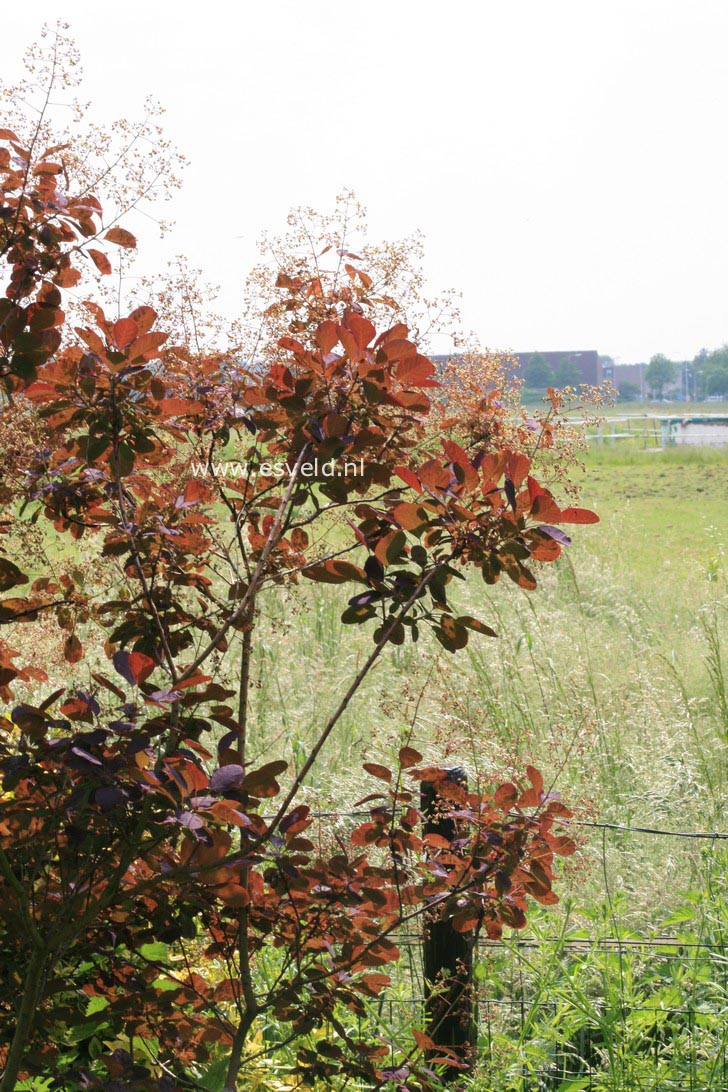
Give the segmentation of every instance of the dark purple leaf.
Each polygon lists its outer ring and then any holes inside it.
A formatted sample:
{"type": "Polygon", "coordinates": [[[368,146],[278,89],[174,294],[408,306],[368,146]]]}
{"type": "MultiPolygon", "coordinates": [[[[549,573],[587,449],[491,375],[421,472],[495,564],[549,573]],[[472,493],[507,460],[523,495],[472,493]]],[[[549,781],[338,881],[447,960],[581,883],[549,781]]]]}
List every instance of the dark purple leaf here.
{"type": "Polygon", "coordinates": [[[401,1081],[406,1080],[409,1076],[409,1068],[402,1066],[400,1067],[389,1067],[381,1070],[382,1077],[389,1081],[401,1081]]]}
{"type": "Polygon", "coordinates": [[[365,573],[371,581],[381,581],[384,577],[384,569],[378,558],[374,555],[370,555],[367,559],[364,566],[365,573]]]}
{"type": "Polygon", "coordinates": [[[71,753],[75,755],[83,761],[91,764],[100,767],[104,764],[97,758],[81,748],[76,746],[71,746],[71,753]]]}
{"type": "Polygon", "coordinates": [[[563,545],[568,546],[572,544],[572,541],[568,535],[558,528],[548,525],[541,525],[536,529],[563,545]]]}
{"type": "Polygon", "coordinates": [[[150,736],[146,733],[141,733],[130,741],[127,747],[127,753],[131,755],[135,754],[149,747],[151,740],[150,736]]]}
{"type": "Polygon", "coordinates": [[[177,701],[182,697],[182,690],[167,689],[153,692],[147,696],[149,701],[159,704],[172,704],[177,701]]]}
{"type": "Polygon", "coordinates": [[[348,602],[349,606],[357,607],[362,606],[366,606],[381,599],[382,597],[381,593],[372,591],[353,596],[348,602]]]}
{"type": "Polygon", "coordinates": [[[186,782],[182,776],[171,766],[165,764],[165,770],[167,773],[177,784],[181,788],[182,792],[186,794],[188,787],[186,782]]]}
{"type": "Polygon", "coordinates": [[[98,715],[100,712],[100,707],[96,700],[92,696],[85,692],[79,691],[76,692],[78,697],[83,701],[94,715],[98,715]]]}
{"type": "Polygon", "coordinates": [[[214,771],[210,779],[210,790],[217,792],[226,792],[241,786],[245,776],[243,768],[235,763],[222,767],[214,771]]]}
{"type": "Polygon", "coordinates": [[[235,743],[238,738],[239,733],[233,730],[226,733],[221,738],[218,743],[218,755],[222,755],[227,750],[235,743]]]}
{"type": "Polygon", "coordinates": [[[310,808],[306,805],[299,805],[284,818],[280,823],[280,828],[284,833],[294,824],[306,819],[310,812],[310,808]]]}
{"type": "Polygon", "coordinates": [[[112,661],[115,668],[120,675],[132,686],[136,685],[136,680],[131,670],[130,663],[130,654],[126,651],[117,651],[113,656],[112,661]]]}
{"type": "Polygon", "coordinates": [[[202,809],[210,807],[217,802],[217,798],[212,796],[206,795],[208,796],[194,796],[190,798],[190,803],[194,809],[202,809]]]}
{"type": "Polygon", "coordinates": [[[127,800],[127,793],[120,788],[112,786],[99,788],[94,795],[96,801],[104,812],[108,811],[127,800]]]}
{"type": "Polygon", "coordinates": [[[90,732],[80,733],[75,736],[73,743],[87,748],[90,747],[99,746],[104,743],[107,738],[109,733],[104,729],[99,728],[90,732]]]}
{"type": "Polygon", "coordinates": [[[109,722],[109,728],[114,731],[120,733],[125,733],[133,730],[135,726],[133,722],[129,721],[117,721],[109,722]]]}

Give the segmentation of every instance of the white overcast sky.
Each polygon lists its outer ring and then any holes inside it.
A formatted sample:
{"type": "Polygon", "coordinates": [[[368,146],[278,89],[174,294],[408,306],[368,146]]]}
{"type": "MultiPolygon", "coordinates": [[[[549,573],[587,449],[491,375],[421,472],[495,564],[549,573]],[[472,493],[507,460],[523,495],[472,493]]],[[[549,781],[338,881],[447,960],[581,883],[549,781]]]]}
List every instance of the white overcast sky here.
{"type": "Polygon", "coordinates": [[[465,322],[492,348],[557,350],[595,348],[624,362],[647,359],[658,350],[679,359],[728,340],[728,2],[722,0],[380,0],[349,4],[344,0],[227,0],[145,0],[40,0],[9,6],[3,17],[3,76],[10,80],[44,20],[67,19],[81,50],[86,77],[82,95],[93,102],[95,118],[139,117],[147,93],[167,106],[166,130],[191,161],[171,214],[177,225],[166,246],[170,255],[183,252],[222,288],[223,308],[232,315],[260,231],[282,229],[288,208],[303,203],[327,210],[342,187],[352,187],[369,210],[371,237],[398,237],[421,227],[427,240],[426,272],[432,287],[461,289],[465,322]],[[222,221],[205,213],[216,185],[238,197],[222,221]]]}

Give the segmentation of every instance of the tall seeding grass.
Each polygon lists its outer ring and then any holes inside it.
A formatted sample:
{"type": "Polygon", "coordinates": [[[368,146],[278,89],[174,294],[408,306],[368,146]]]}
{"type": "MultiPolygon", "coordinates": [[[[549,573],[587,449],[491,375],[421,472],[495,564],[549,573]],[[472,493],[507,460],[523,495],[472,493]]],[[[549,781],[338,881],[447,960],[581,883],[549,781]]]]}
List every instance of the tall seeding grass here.
{"type": "MultiPolygon", "coordinates": [[[[361,761],[391,758],[405,738],[431,759],[466,766],[473,784],[520,772],[532,762],[575,812],[580,853],[562,871],[561,906],[533,917],[527,931],[482,952],[478,972],[482,1073],[472,1087],[493,1090],[559,1089],[726,1088],[725,1038],[728,901],[724,878],[726,854],[721,838],[683,838],[640,831],[713,834],[728,831],[728,572],[724,553],[728,535],[728,452],[688,449],[644,454],[607,445],[586,456],[585,500],[603,515],[599,527],[582,529],[577,545],[540,577],[540,593],[532,598],[514,586],[496,596],[477,580],[462,581],[458,605],[496,628],[498,640],[475,636],[457,663],[430,638],[389,650],[346,714],[329,746],[326,770],[306,791],[316,805],[335,814],[326,822],[333,830],[374,786],[361,769],[361,761]]],[[[284,742],[295,765],[304,760],[318,724],[370,647],[370,634],[340,623],[344,604],[312,584],[296,611],[283,593],[263,607],[267,640],[256,660],[252,742],[262,756],[273,740],[284,742]]],[[[405,1025],[422,990],[416,955],[409,954],[388,1004],[396,1008],[371,1017],[405,1025]]]]}
{"type": "MultiPolygon", "coordinates": [[[[608,457],[595,462],[603,473],[598,489],[592,484],[587,500],[602,512],[603,524],[581,531],[580,542],[555,565],[541,573],[539,594],[532,597],[513,586],[495,596],[478,579],[464,580],[458,594],[463,613],[474,613],[499,632],[497,641],[474,635],[463,658],[454,659],[428,636],[389,651],[347,713],[329,749],[327,772],[309,792],[338,806],[352,804],[372,787],[361,772],[361,760],[392,755],[405,735],[428,756],[466,765],[475,780],[521,770],[527,761],[539,766],[549,782],[583,817],[624,824],[713,830],[720,821],[726,797],[728,646],[726,639],[728,584],[723,541],[728,538],[728,507],[719,495],[728,478],[726,454],[689,452],[677,464],[672,453],[660,454],[636,468],[646,484],[662,481],[662,494],[654,508],[681,504],[690,516],[694,546],[689,558],[675,557],[659,516],[651,557],[634,540],[628,505],[610,495],[621,482],[608,457]],[[723,527],[714,525],[714,496],[702,521],[669,470],[713,466],[721,472],[712,489],[723,508],[723,527]],[[666,479],[656,477],[667,466],[666,479]]],[[[268,638],[256,664],[253,741],[262,755],[273,739],[287,741],[293,762],[301,760],[323,715],[370,647],[371,634],[339,622],[346,597],[335,603],[329,593],[312,584],[296,613],[284,595],[266,602],[262,621],[268,638]]],[[[634,912],[653,906],[657,872],[666,906],[689,861],[650,859],[651,850],[636,847],[614,861],[615,876],[634,896],[634,912]]]]}

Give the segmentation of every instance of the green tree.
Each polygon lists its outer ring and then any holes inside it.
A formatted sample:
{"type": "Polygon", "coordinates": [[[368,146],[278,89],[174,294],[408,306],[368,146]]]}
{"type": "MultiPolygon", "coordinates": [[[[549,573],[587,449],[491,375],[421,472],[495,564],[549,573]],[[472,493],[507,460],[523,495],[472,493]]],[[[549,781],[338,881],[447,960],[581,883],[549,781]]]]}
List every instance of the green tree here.
{"type": "Polygon", "coordinates": [[[537,352],[531,355],[524,369],[523,375],[525,386],[532,389],[543,390],[554,383],[554,375],[552,367],[541,353],[537,352]]]}
{"type": "Polygon", "coordinates": [[[554,371],[554,376],[556,384],[560,387],[571,386],[578,386],[582,381],[581,371],[578,364],[567,355],[558,362],[554,371]]]}
{"type": "Polygon", "coordinates": [[[701,355],[699,371],[699,389],[703,397],[717,396],[728,397],[728,343],[721,347],[701,355]]]}
{"type": "Polygon", "coordinates": [[[618,388],[619,398],[620,401],[635,401],[639,399],[640,395],[640,389],[637,384],[629,382],[625,382],[620,384],[618,388]]]}
{"type": "Polygon", "coordinates": [[[663,354],[656,354],[651,359],[645,371],[645,380],[656,398],[661,399],[666,386],[674,382],[677,376],[677,368],[674,362],[669,359],[663,354]]]}

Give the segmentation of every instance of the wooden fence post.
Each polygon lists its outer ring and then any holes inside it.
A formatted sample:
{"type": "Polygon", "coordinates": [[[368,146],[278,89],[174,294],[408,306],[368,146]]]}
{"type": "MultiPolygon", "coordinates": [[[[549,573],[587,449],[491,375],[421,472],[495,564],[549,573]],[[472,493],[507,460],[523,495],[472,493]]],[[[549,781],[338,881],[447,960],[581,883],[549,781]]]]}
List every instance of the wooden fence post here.
{"type": "MultiPolygon", "coordinates": [[[[477,1039],[477,1028],[473,990],[473,935],[457,932],[449,921],[424,921],[423,962],[425,990],[426,1032],[438,1046],[450,1048],[460,1061],[470,1068],[477,1039]]],[[[437,783],[421,782],[421,809],[425,818],[424,834],[435,834],[452,841],[456,835],[456,822],[446,816],[451,804],[437,793],[437,783]]],[[[467,775],[461,767],[446,768],[447,780],[468,790],[467,775]]],[[[443,1075],[446,1082],[458,1080],[464,1071],[451,1067],[443,1075]]]]}

